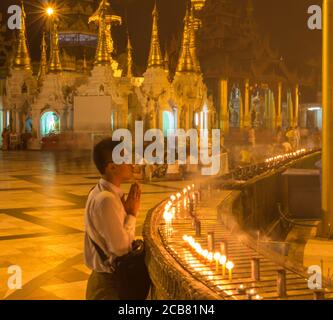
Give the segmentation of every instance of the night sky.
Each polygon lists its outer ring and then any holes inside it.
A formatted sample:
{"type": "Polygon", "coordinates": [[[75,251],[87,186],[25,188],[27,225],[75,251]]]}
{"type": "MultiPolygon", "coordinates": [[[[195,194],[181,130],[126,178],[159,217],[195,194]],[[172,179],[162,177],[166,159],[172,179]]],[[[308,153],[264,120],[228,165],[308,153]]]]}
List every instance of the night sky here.
{"type": "MultiPolygon", "coordinates": [[[[321,31],[310,31],[307,27],[307,21],[308,17],[307,10],[310,5],[315,4],[321,4],[321,0],[253,0],[255,8],[255,15],[261,34],[268,34],[271,39],[272,47],[279,50],[280,54],[284,57],[289,64],[298,65],[309,59],[320,59],[321,53],[321,31]]],[[[151,12],[154,4],[154,0],[111,0],[111,2],[120,15],[124,16],[127,10],[129,32],[131,35],[135,52],[134,58],[136,63],[140,65],[144,65],[147,59],[151,28],[151,12]]],[[[160,35],[162,45],[171,39],[172,35],[181,31],[183,18],[185,10],[185,0],[157,0],[158,7],[160,14],[160,35]]],[[[32,55],[34,59],[39,59],[39,54],[38,49],[40,41],[40,37],[39,33],[41,26],[36,23],[28,14],[28,27],[30,27],[29,38],[32,51],[32,55]]],[[[6,0],[1,0],[0,9],[5,17],[8,6],[20,1],[6,0]]],[[[125,39],[125,33],[126,27],[121,27],[117,32],[119,33],[118,38],[125,39]]],[[[29,14],[29,4],[38,2],[38,0],[27,1],[27,11],[29,14]]],[[[247,0],[232,0],[244,6],[247,0]]],[[[124,50],[124,40],[120,45],[119,51],[124,50]]]]}

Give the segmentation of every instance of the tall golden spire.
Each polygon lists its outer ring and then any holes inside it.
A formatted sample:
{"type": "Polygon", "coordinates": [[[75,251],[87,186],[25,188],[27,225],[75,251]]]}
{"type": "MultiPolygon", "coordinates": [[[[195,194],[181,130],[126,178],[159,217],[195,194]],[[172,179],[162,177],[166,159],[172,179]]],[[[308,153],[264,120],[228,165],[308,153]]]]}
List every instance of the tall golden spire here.
{"type": "Polygon", "coordinates": [[[45,32],[43,32],[41,48],[41,56],[39,69],[38,78],[38,82],[41,83],[45,78],[47,71],[47,46],[45,36],[45,32]]]}
{"type": "Polygon", "coordinates": [[[191,55],[190,48],[190,20],[189,9],[187,6],[187,9],[184,21],[184,29],[182,43],[179,59],[176,72],[179,73],[195,72],[195,68],[193,60],[191,55]]]}
{"type": "Polygon", "coordinates": [[[127,77],[129,78],[133,77],[133,71],[132,73],[133,67],[133,59],[132,52],[133,54],[133,49],[131,44],[129,35],[128,35],[127,52],[127,77]]]}
{"type": "Polygon", "coordinates": [[[191,6],[190,21],[189,19],[190,27],[190,42],[189,44],[191,56],[194,64],[195,70],[196,72],[200,73],[201,71],[200,63],[198,57],[197,53],[197,49],[196,32],[198,28],[198,25],[199,21],[195,18],[194,13],[194,8],[195,7],[191,6]]]}
{"type": "Polygon", "coordinates": [[[148,63],[148,68],[155,67],[163,67],[163,60],[161,52],[159,39],[158,24],[158,15],[156,2],[155,1],[155,6],[152,14],[153,16],[153,22],[151,39],[151,43],[149,56],[148,63]]]}
{"type": "Polygon", "coordinates": [[[51,73],[58,73],[62,72],[62,67],[60,57],[59,39],[58,32],[57,18],[53,17],[51,17],[52,21],[51,38],[50,58],[48,72],[51,73]]]}
{"type": "Polygon", "coordinates": [[[26,15],[23,2],[22,0],[21,9],[21,27],[19,33],[19,37],[15,56],[13,61],[13,65],[14,69],[32,70],[31,69],[31,62],[26,35],[26,15]]]}
{"type": "Polygon", "coordinates": [[[110,45],[106,20],[107,1],[102,1],[102,2],[99,9],[99,11],[100,9],[98,23],[99,21],[99,33],[98,44],[95,57],[95,61],[94,64],[97,65],[109,65],[110,63],[110,45]]]}

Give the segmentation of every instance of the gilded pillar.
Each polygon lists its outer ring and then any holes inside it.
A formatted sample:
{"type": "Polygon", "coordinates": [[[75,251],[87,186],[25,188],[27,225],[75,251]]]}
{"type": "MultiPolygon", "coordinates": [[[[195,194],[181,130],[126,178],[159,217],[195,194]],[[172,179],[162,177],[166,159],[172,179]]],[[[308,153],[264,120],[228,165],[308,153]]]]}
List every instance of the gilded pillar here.
{"type": "Polygon", "coordinates": [[[288,125],[289,127],[293,127],[294,123],[294,108],[293,103],[292,94],[290,90],[290,88],[287,93],[287,102],[289,121],[288,125]]]}
{"type": "Polygon", "coordinates": [[[219,84],[220,98],[220,129],[224,132],[222,133],[226,134],[229,132],[229,109],[228,84],[228,80],[224,79],[222,79],[219,84]]]}
{"type": "Polygon", "coordinates": [[[246,79],[245,81],[245,85],[244,104],[244,118],[243,116],[244,126],[245,128],[249,128],[251,126],[250,107],[250,83],[249,79],[246,79]]]}
{"type": "Polygon", "coordinates": [[[299,85],[297,84],[294,89],[294,106],[293,113],[294,111],[293,118],[293,125],[292,125],[294,128],[298,126],[299,112],[299,85]]]}
{"type": "Polygon", "coordinates": [[[322,80],[323,88],[323,142],[322,165],[322,206],[324,214],[324,228],[332,230],[333,222],[333,143],[333,121],[332,123],[333,115],[333,48],[333,0],[323,0],[323,65],[322,69],[323,75],[322,80]]]}
{"type": "Polygon", "coordinates": [[[277,93],[276,91],[277,96],[275,100],[276,106],[275,105],[276,111],[276,119],[275,124],[276,122],[276,128],[282,128],[282,82],[279,82],[277,88],[277,93]]]}

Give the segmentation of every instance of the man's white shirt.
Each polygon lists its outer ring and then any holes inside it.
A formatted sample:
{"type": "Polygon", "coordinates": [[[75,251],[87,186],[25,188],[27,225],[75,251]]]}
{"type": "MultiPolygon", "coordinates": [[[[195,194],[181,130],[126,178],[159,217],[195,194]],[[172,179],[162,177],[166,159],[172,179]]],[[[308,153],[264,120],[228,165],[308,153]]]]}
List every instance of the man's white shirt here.
{"type": "Polygon", "coordinates": [[[85,215],[85,239],[84,256],[87,267],[97,272],[111,272],[111,264],[115,257],[127,254],[131,249],[131,245],[135,237],[136,217],[127,214],[122,202],[123,193],[121,189],[104,179],[100,179],[99,183],[95,187],[90,193],[86,204],[85,215]],[[103,262],[91,240],[97,244],[109,258],[107,262],[103,262]]]}

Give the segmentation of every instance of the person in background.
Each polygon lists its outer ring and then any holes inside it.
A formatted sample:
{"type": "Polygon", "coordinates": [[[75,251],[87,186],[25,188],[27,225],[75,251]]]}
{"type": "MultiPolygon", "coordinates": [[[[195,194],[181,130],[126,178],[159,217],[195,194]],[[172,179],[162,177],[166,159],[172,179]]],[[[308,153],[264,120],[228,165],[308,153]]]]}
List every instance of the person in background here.
{"type": "Polygon", "coordinates": [[[135,235],[136,219],[139,211],[141,195],[141,187],[136,183],[132,185],[126,199],[121,188],[121,184],[133,178],[133,166],[129,164],[115,164],[113,157],[113,151],[120,142],[115,142],[108,138],[98,143],[95,147],[93,153],[94,162],[101,176],[100,180],[90,193],[86,204],[85,215],[85,231],[84,258],[86,266],[92,270],[91,274],[88,281],[86,295],[87,300],[119,300],[120,284],[117,274],[114,262],[116,258],[125,255],[131,251],[135,235]]]}
{"type": "Polygon", "coordinates": [[[8,128],[4,128],[3,132],[2,133],[2,150],[5,151],[9,150],[10,138],[10,131],[9,126],[8,128]]]}
{"type": "Polygon", "coordinates": [[[290,127],[287,131],[286,136],[290,145],[292,148],[292,150],[296,150],[296,133],[294,128],[290,127]]]}
{"type": "Polygon", "coordinates": [[[289,153],[293,151],[293,149],[290,143],[287,139],[286,137],[283,143],[282,142],[283,152],[285,153],[289,153]]]}

